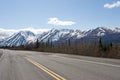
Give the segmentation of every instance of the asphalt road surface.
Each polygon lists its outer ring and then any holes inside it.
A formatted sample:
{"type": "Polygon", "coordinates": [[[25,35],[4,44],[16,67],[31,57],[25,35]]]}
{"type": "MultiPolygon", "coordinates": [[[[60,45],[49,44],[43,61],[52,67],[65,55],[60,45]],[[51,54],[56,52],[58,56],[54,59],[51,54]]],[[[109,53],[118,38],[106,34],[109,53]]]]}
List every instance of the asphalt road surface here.
{"type": "Polygon", "coordinates": [[[2,54],[2,56],[0,58],[0,80],[120,80],[120,60],[118,59],[107,59],[101,58],[87,57],[74,55],[70,55],[54,53],[48,53],[29,51],[24,51],[10,50],[6,50],[0,49],[0,54],[2,54]]]}

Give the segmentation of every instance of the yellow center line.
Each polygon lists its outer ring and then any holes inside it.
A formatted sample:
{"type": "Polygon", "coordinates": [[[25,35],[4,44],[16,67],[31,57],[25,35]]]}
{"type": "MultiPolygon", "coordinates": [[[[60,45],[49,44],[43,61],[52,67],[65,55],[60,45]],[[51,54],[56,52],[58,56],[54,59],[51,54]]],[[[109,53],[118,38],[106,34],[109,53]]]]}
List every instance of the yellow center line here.
{"type": "Polygon", "coordinates": [[[54,72],[50,70],[44,66],[32,59],[27,57],[24,58],[39,68],[45,72],[50,75],[57,80],[67,80],[54,72]]]}

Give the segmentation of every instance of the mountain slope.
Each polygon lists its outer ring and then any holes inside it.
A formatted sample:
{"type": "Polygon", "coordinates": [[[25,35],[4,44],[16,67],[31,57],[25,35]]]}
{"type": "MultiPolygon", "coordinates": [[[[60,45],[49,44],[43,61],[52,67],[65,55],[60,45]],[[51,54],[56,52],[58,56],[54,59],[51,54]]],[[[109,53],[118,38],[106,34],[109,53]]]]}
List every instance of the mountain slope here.
{"type": "Polygon", "coordinates": [[[80,38],[84,36],[84,34],[81,34],[83,33],[79,30],[63,29],[51,29],[51,30],[39,36],[38,39],[42,42],[46,42],[50,40],[51,41],[65,40],[67,40],[71,38],[80,38]]]}
{"type": "Polygon", "coordinates": [[[17,33],[16,33],[9,37],[3,40],[0,44],[2,46],[17,46],[24,45],[29,43],[34,42],[35,38],[36,38],[35,34],[29,31],[21,31],[17,33]]]}
{"type": "Polygon", "coordinates": [[[115,42],[120,43],[120,34],[119,30],[114,29],[110,29],[102,27],[98,27],[98,28],[92,30],[88,32],[87,33],[85,37],[83,39],[86,41],[90,41],[94,42],[99,41],[97,40],[101,37],[102,38],[104,42],[111,42],[115,43],[113,42],[117,43],[115,42]]]}

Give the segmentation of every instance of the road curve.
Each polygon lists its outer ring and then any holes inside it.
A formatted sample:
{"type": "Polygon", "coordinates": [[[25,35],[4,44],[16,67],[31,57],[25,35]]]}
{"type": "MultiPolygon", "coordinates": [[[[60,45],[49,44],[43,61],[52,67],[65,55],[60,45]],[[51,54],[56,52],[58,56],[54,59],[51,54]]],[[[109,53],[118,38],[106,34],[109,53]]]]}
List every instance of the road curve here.
{"type": "Polygon", "coordinates": [[[101,58],[89,57],[72,55],[53,53],[48,53],[29,51],[24,51],[10,50],[6,50],[0,49],[0,54],[2,54],[1,58],[0,59],[0,80],[120,80],[120,60],[116,59],[109,59],[101,58]]]}

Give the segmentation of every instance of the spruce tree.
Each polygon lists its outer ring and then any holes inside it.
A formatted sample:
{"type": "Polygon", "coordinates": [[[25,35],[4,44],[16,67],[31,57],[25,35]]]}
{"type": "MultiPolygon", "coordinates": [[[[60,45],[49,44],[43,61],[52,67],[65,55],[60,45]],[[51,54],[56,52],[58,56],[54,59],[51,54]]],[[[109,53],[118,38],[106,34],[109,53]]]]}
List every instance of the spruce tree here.
{"type": "Polygon", "coordinates": [[[102,49],[103,49],[102,38],[100,36],[99,43],[99,48],[102,49]]]}
{"type": "Polygon", "coordinates": [[[71,46],[71,42],[69,38],[68,40],[68,46],[70,47],[71,46]]]}
{"type": "Polygon", "coordinates": [[[37,38],[36,44],[36,48],[39,48],[39,40],[37,38]]]}

